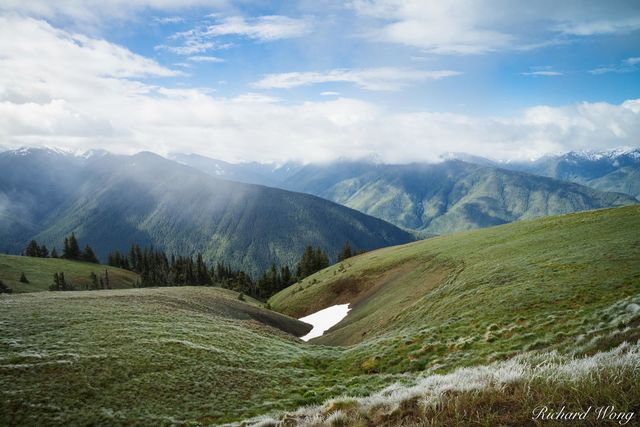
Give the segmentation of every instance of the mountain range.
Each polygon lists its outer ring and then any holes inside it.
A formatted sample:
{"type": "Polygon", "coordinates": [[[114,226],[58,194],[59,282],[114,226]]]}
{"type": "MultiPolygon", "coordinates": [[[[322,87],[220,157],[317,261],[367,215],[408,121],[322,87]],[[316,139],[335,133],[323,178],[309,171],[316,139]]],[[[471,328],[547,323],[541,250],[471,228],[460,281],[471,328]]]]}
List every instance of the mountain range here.
{"type": "Polygon", "coordinates": [[[583,156],[573,169],[573,173],[567,173],[569,159],[578,155],[551,156],[529,163],[498,163],[484,158],[466,155],[451,156],[439,163],[420,163],[404,165],[390,165],[364,161],[340,161],[331,163],[302,165],[289,162],[281,167],[261,165],[259,170],[250,164],[225,164],[200,156],[176,156],[176,160],[204,171],[239,180],[251,180],[286,189],[316,195],[383,219],[401,227],[429,234],[436,234],[488,226],[548,215],[637,203],[634,190],[640,182],[636,177],[640,172],[640,150],[622,152],[617,155],[583,156]]]}
{"type": "Polygon", "coordinates": [[[18,253],[31,238],[51,248],[60,244],[64,237],[74,231],[82,245],[89,242],[100,259],[105,260],[108,251],[127,249],[133,243],[157,248],[179,255],[189,255],[201,252],[208,261],[221,261],[254,274],[262,273],[271,263],[293,266],[307,245],[322,247],[333,259],[346,240],[355,248],[366,250],[413,241],[412,235],[386,222],[321,198],[274,188],[222,180],[148,152],[123,157],[100,151],[78,156],[42,149],[29,149],[0,153],[0,202],[0,251],[18,253]]]}

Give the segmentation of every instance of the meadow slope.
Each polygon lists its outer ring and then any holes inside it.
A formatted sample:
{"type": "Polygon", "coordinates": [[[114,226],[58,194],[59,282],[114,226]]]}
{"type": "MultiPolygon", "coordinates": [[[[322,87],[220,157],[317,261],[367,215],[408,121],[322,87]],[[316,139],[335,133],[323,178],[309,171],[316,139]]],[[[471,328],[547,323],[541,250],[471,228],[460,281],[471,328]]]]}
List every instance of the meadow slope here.
{"type": "Polygon", "coordinates": [[[67,283],[72,285],[77,289],[90,284],[92,272],[99,276],[104,276],[105,270],[108,271],[111,289],[133,288],[139,279],[139,274],[124,269],[103,265],[62,259],[29,257],[0,254],[0,279],[16,293],[40,291],[47,291],[53,282],[53,274],[63,272],[67,283]],[[19,280],[22,272],[30,282],[22,284],[19,280]]]}
{"type": "Polygon", "coordinates": [[[396,247],[386,248],[352,258],[315,274],[273,296],[268,302],[274,309],[295,317],[300,317],[337,303],[352,303],[352,309],[346,318],[313,342],[331,345],[359,345],[351,351],[352,368],[378,372],[402,372],[427,369],[446,371],[455,367],[482,364],[513,356],[523,350],[551,348],[570,351],[584,347],[584,351],[609,348],[613,343],[599,336],[615,334],[614,343],[640,338],[639,320],[626,320],[628,300],[640,294],[640,207],[632,206],[523,221],[482,230],[462,232],[396,247]]]}

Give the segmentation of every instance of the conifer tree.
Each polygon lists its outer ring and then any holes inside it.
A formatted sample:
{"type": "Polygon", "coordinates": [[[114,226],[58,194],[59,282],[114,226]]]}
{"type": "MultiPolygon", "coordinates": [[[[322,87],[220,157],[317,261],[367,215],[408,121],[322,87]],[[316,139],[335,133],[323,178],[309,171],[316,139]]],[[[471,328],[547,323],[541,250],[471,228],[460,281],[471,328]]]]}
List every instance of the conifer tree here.
{"type": "Polygon", "coordinates": [[[79,245],[74,233],[72,233],[69,237],[64,239],[64,248],[62,258],[73,260],[82,260],[82,255],[80,250],[79,245]]]}
{"type": "Polygon", "coordinates": [[[94,272],[91,272],[90,276],[91,282],[90,288],[91,290],[95,290],[99,289],[98,277],[97,276],[94,272]]]}
{"type": "Polygon", "coordinates": [[[43,258],[48,258],[49,256],[49,251],[47,247],[44,244],[40,246],[39,251],[39,256],[43,258]]]}
{"type": "Polygon", "coordinates": [[[51,252],[50,256],[52,257],[50,258],[58,258],[59,256],[56,248],[54,247],[51,252]]]}
{"type": "Polygon", "coordinates": [[[81,257],[82,260],[86,262],[99,264],[99,262],[93,251],[91,247],[87,244],[85,247],[81,257]]]}
{"type": "Polygon", "coordinates": [[[19,277],[19,282],[24,283],[29,283],[29,281],[26,277],[24,273],[25,272],[22,272],[20,278],[19,277]]]}
{"type": "Polygon", "coordinates": [[[340,262],[353,256],[352,253],[351,247],[349,242],[347,239],[344,244],[342,249],[339,254],[337,258],[339,263],[340,262]]]}
{"type": "Polygon", "coordinates": [[[30,257],[39,257],[40,255],[40,248],[35,240],[31,240],[27,246],[24,252],[24,255],[30,257]]]}

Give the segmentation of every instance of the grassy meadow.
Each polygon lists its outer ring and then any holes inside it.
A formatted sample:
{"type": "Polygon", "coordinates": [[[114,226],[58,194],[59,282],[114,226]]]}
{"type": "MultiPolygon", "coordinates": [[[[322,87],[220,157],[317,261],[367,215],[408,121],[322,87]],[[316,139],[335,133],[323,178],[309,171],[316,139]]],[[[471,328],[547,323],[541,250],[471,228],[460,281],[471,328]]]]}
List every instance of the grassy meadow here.
{"type": "Polygon", "coordinates": [[[452,425],[474,419],[478,425],[525,425],[533,405],[542,399],[551,404],[614,404],[621,408],[638,410],[640,315],[640,207],[625,207],[525,221],[483,230],[458,233],[362,254],[325,269],[270,298],[269,307],[255,300],[240,301],[235,292],[209,287],[178,287],[76,292],[43,292],[0,296],[0,425],[202,425],[240,422],[244,419],[267,426],[284,420],[285,425],[452,425]],[[350,315],[323,336],[306,343],[298,340],[310,327],[294,319],[337,303],[352,303],[350,315]]]}
{"type": "Polygon", "coordinates": [[[139,278],[137,274],[130,271],[104,265],[61,259],[28,257],[0,254],[0,279],[16,293],[43,291],[48,291],[50,286],[53,282],[53,274],[63,272],[67,283],[78,289],[91,283],[90,275],[93,271],[97,276],[104,275],[105,270],[109,272],[110,285],[112,289],[132,288],[139,278]],[[30,283],[22,283],[18,280],[23,272],[30,283]]]}

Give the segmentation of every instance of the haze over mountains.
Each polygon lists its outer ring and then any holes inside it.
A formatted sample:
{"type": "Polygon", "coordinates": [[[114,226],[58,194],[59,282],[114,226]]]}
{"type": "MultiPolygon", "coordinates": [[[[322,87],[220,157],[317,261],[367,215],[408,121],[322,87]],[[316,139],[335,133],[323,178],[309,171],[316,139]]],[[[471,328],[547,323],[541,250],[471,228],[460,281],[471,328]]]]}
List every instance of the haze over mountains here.
{"type": "Polygon", "coordinates": [[[288,162],[280,167],[258,164],[230,164],[195,155],[175,155],[173,159],[217,176],[249,182],[256,182],[319,196],[383,219],[402,227],[436,234],[500,224],[517,220],[590,209],[637,203],[636,199],[640,164],[640,149],[584,155],[572,153],[561,156],[549,156],[531,163],[499,163],[483,158],[466,155],[454,155],[441,163],[429,164],[388,165],[364,161],[339,161],[334,163],[302,165],[288,162]]]}
{"type": "Polygon", "coordinates": [[[412,235],[388,223],[318,197],[266,187],[216,179],[193,168],[184,166],[151,153],[141,153],[131,156],[121,156],[100,152],[89,153],[85,156],[76,156],[49,150],[29,149],[0,153],[0,195],[2,202],[0,233],[1,251],[19,252],[32,237],[50,247],[59,246],[64,237],[74,230],[81,243],[90,243],[98,256],[104,260],[107,253],[116,249],[125,250],[132,244],[149,245],[181,256],[201,252],[208,261],[224,261],[254,274],[261,273],[272,263],[294,266],[306,245],[321,246],[333,258],[347,239],[355,248],[370,249],[413,241],[412,235]]]}

